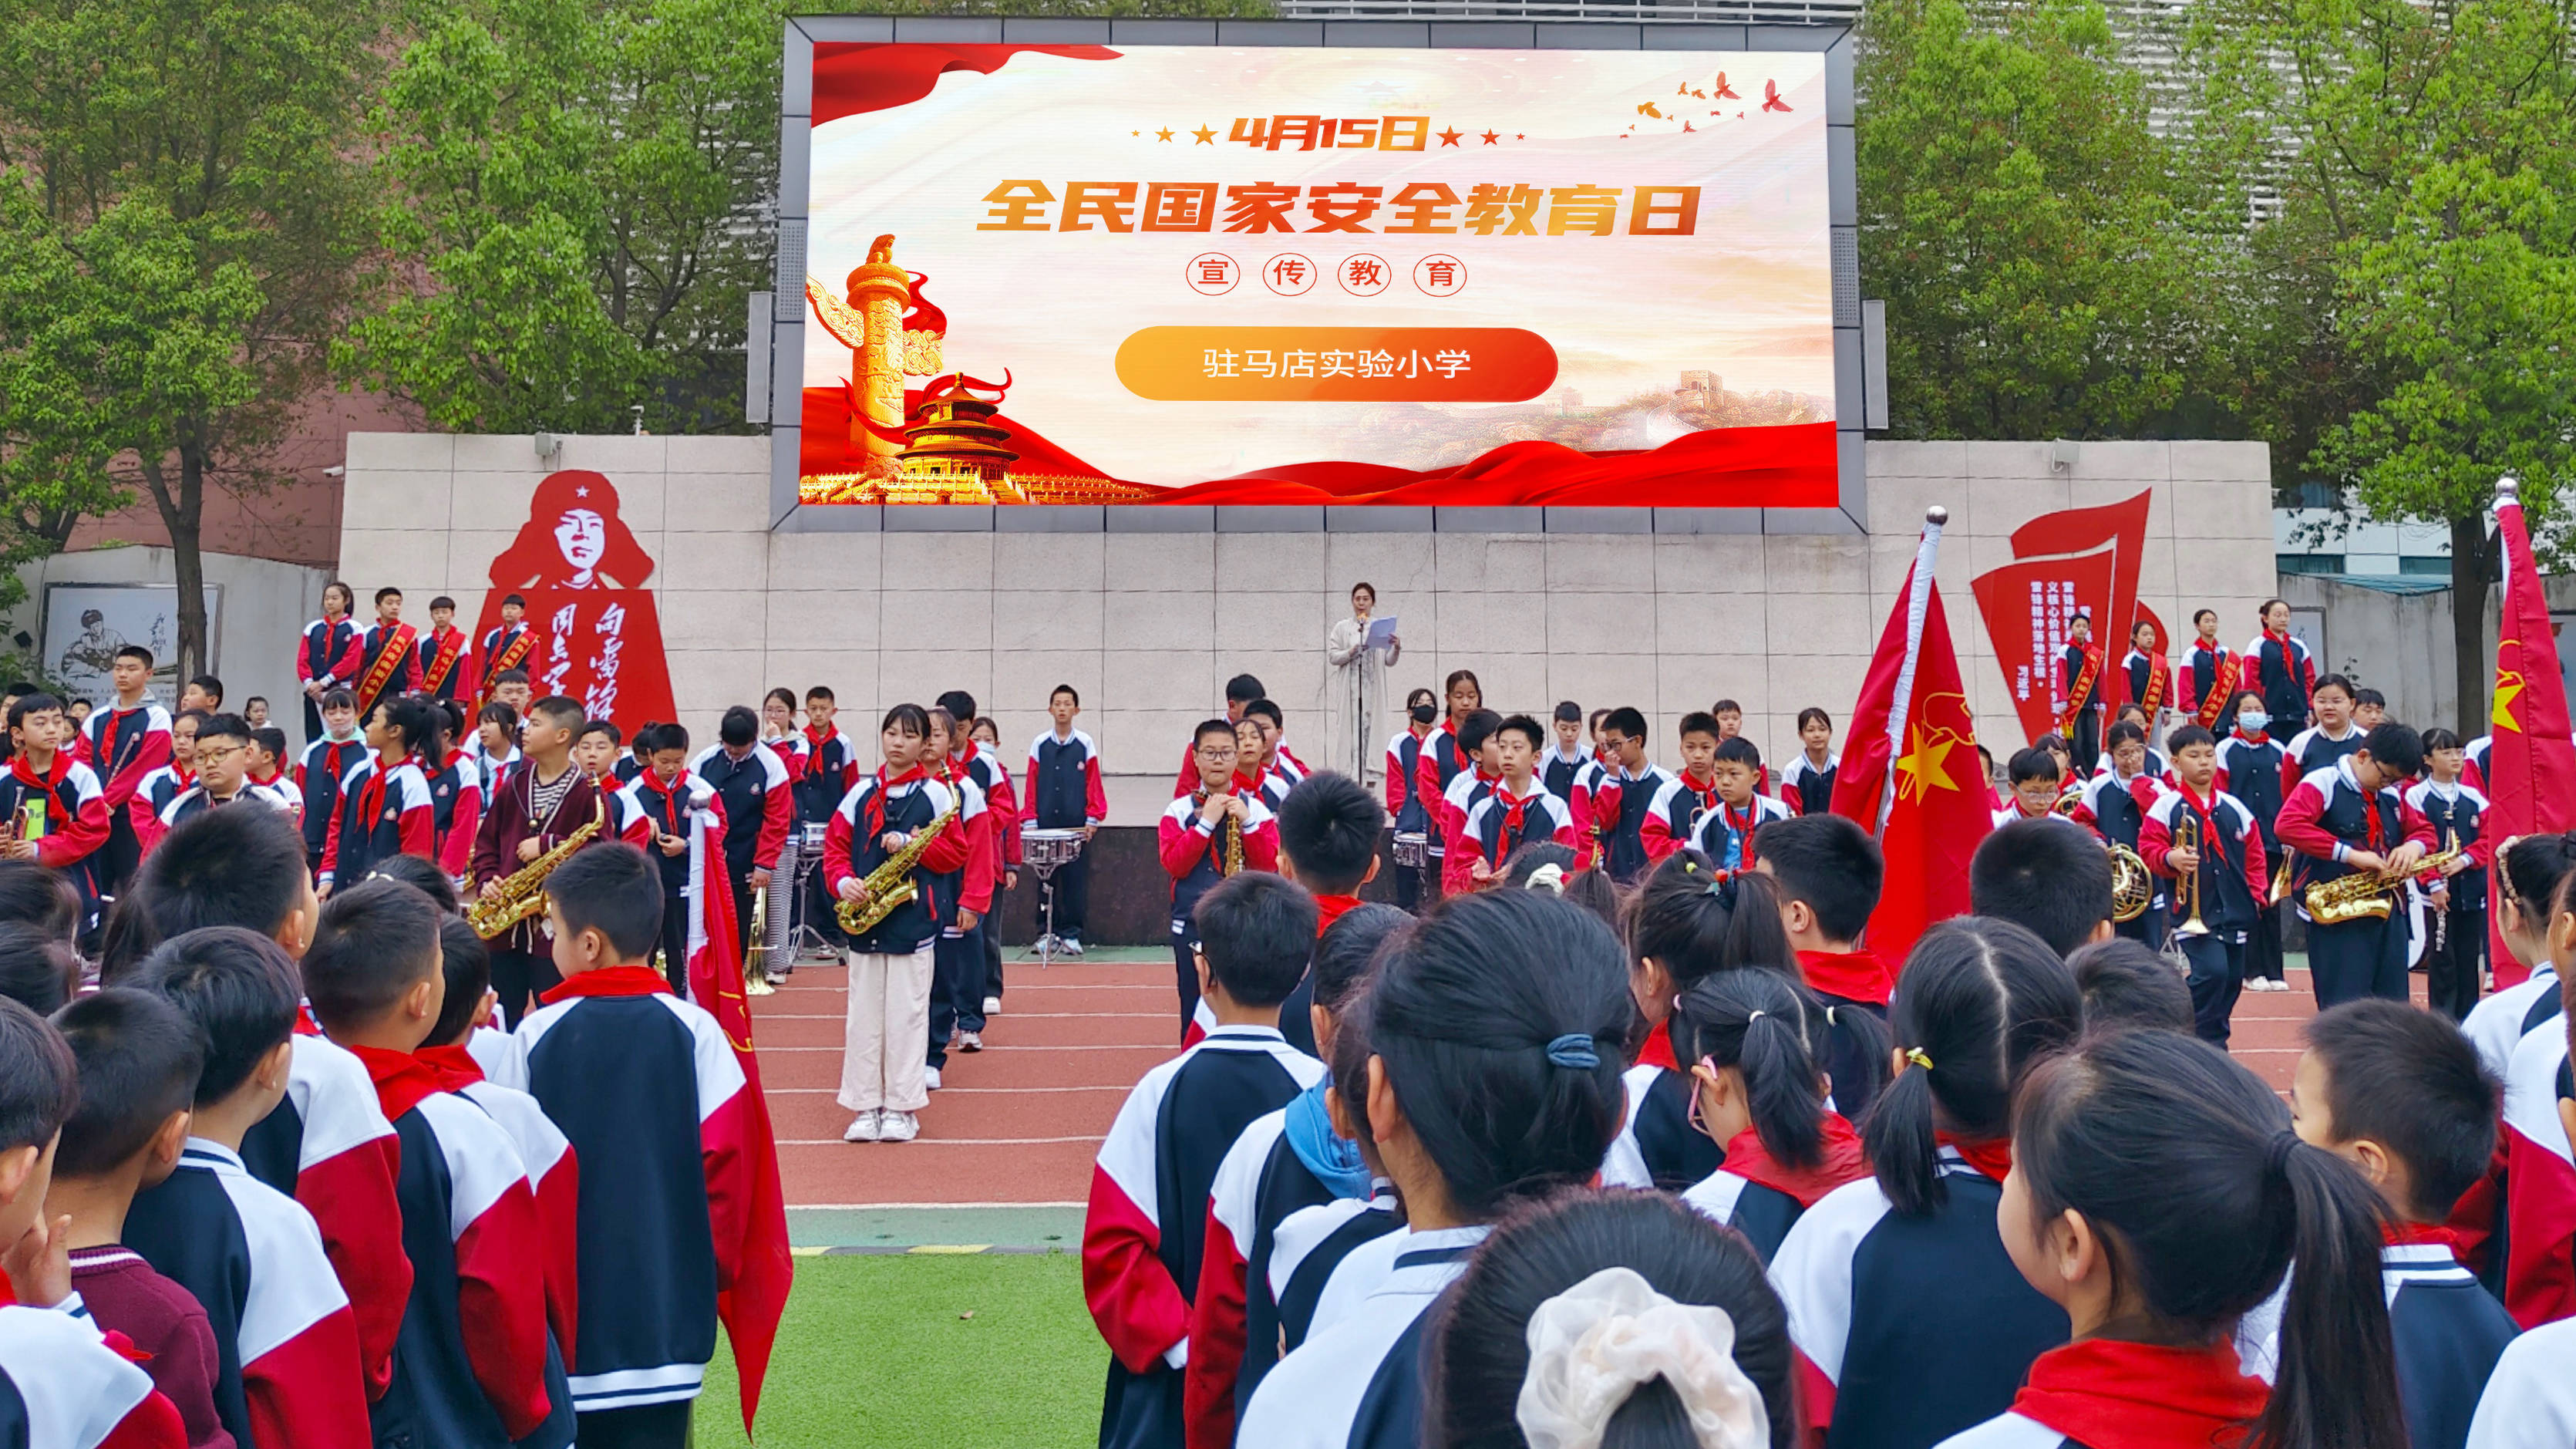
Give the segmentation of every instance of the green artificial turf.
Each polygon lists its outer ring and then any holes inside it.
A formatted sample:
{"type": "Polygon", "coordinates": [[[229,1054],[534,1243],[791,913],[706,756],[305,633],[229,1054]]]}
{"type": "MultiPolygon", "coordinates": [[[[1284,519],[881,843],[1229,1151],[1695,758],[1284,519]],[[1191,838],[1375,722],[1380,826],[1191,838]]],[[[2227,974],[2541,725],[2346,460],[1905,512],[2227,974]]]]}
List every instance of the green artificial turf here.
{"type": "MultiPolygon", "coordinates": [[[[913,1255],[799,1257],[796,1279],[767,1376],[756,1428],[761,1449],[860,1449],[864,1446],[1010,1446],[1014,1449],[1077,1449],[1095,1443],[1107,1353],[1085,1309],[1076,1255],[913,1255]]],[[[733,1360],[721,1337],[693,1422],[696,1449],[736,1449],[744,1444],[733,1360]]]]}

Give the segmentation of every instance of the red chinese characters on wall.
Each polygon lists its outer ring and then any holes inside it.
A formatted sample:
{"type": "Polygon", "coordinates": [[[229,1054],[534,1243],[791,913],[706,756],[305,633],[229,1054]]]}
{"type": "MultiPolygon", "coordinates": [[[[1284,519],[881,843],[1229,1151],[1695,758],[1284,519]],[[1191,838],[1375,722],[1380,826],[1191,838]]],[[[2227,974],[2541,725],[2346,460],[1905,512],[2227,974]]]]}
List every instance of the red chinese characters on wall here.
{"type": "Polygon", "coordinates": [[[548,476],[536,490],[529,514],[511,545],[493,561],[475,638],[498,626],[502,598],[515,591],[526,599],[525,622],[536,638],[526,665],[536,697],[559,694],[581,701],[590,718],[611,720],[630,738],[644,723],[674,718],[673,698],[655,597],[645,586],[656,566],[621,517],[618,491],[602,473],[568,469],[548,476]]]}
{"type": "Polygon", "coordinates": [[[2066,681],[2058,664],[2068,641],[2068,622],[2080,608],[2094,620],[2093,637],[2104,650],[2106,667],[2115,668],[2129,647],[2128,635],[2138,620],[2155,623],[2160,646],[2170,646],[2164,622],[2136,599],[2151,493],[2143,492],[2119,503],[2047,514],[2025,523],[2010,536],[2015,561],[1977,576],[1972,583],[1979,609],[2026,739],[2035,740],[2052,730],[2065,704],[2066,681]]]}

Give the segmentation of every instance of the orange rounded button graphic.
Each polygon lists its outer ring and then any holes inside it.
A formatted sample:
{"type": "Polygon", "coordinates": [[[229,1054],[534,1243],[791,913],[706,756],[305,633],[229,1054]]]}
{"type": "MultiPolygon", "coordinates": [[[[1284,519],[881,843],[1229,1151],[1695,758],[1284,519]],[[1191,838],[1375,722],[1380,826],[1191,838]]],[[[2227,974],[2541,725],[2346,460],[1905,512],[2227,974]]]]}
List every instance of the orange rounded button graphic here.
{"type": "Polygon", "coordinates": [[[1513,402],[1539,397],[1557,377],[1558,361],[1551,344],[1534,332],[1516,328],[1169,326],[1142,329],[1124,340],[1115,356],[1118,378],[1133,394],[1153,400],[1513,402]]]}

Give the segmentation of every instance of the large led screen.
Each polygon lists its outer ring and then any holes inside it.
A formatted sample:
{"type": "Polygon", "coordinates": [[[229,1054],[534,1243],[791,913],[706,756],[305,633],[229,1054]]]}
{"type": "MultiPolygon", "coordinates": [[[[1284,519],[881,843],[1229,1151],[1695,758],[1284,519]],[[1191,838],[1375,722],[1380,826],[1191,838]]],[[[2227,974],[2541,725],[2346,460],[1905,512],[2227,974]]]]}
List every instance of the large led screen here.
{"type": "Polygon", "coordinates": [[[1824,58],[1809,53],[815,44],[799,497],[806,503],[1832,506],[1837,498],[1824,58]]]}

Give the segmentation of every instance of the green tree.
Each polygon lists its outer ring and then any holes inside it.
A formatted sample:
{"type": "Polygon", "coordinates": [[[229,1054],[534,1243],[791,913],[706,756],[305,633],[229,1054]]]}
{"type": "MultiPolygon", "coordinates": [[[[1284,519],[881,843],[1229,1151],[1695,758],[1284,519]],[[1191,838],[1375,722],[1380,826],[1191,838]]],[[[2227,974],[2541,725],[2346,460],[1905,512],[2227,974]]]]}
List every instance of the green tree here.
{"type": "Polygon", "coordinates": [[[2101,6],[2090,0],[2042,0],[2030,6],[1969,8],[1962,0],[1889,0],[1868,10],[1857,69],[1862,271],[1868,291],[1887,300],[1891,423],[1899,436],[2000,438],[2129,436],[2185,403],[2203,352],[2194,308],[2209,269],[2194,228],[2196,197],[2184,187],[2172,151],[2149,130],[2149,97],[2140,72],[2117,63],[2119,47],[2101,6]]]}
{"type": "Polygon", "coordinates": [[[178,665],[183,675],[201,667],[206,644],[201,545],[202,506],[209,488],[260,489],[277,476],[269,461],[299,402],[320,379],[326,338],[345,316],[357,174],[350,162],[361,98],[376,72],[374,9],[360,0],[0,0],[0,262],[25,262],[37,269],[0,292],[8,397],[0,402],[13,456],[31,462],[26,499],[44,517],[100,499],[98,477],[70,478],[106,462],[110,486],[139,486],[152,500],[172,541],[179,603],[178,665]]]}
{"type": "Polygon", "coordinates": [[[2276,376],[2269,414],[2286,435],[2314,442],[2303,461],[2316,473],[2344,485],[2371,518],[2443,523],[2450,533],[2460,728],[2483,733],[2489,677],[2482,614],[2498,561],[2485,512],[2499,474],[2517,473],[2535,526],[2561,514],[2576,452],[2566,421],[2576,403],[2576,79],[2570,68],[2570,7],[2547,0],[2470,0],[2430,7],[2399,0],[2257,0],[2222,12],[2214,110],[2264,119],[2280,137],[2281,231],[2311,263],[2279,275],[2272,312],[2323,318],[2334,352],[2276,376]]]}

